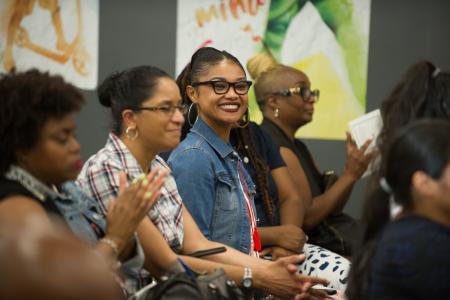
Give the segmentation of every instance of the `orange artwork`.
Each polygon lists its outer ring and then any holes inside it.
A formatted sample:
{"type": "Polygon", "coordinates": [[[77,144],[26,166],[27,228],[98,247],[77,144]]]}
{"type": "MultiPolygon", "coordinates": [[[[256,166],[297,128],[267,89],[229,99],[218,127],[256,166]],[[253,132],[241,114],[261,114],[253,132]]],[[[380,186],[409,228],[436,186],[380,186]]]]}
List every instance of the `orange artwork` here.
{"type": "Polygon", "coordinates": [[[12,52],[13,43],[19,47],[26,48],[61,64],[65,64],[71,58],[73,66],[78,73],[83,76],[88,75],[84,65],[87,58],[87,52],[80,46],[81,20],[80,0],[76,0],[77,4],[77,10],[78,28],[76,37],[69,44],[65,39],[61,20],[60,11],[59,0],[18,0],[14,0],[11,16],[8,23],[7,32],[7,40],[3,60],[4,69],[8,72],[16,66],[12,52]],[[55,49],[47,49],[37,44],[30,40],[27,30],[20,26],[22,19],[26,16],[32,13],[36,1],[40,7],[49,11],[57,38],[55,49]]]}

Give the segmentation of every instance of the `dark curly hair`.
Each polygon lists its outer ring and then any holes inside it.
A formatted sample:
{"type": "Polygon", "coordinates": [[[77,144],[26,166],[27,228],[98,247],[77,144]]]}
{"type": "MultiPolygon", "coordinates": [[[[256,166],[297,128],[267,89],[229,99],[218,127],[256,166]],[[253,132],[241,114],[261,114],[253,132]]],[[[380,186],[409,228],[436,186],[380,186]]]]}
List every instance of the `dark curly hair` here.
{"type": "Polygon", "coordinates": [[[22,73],[13,73],[1,76],[0,83],[0,174],[4,174],[9,168],[11,164],[17,163],[17,151],[31,149],[38,143],[42,129],[48,120],[52,118],[60,119],[75,111],[79,111],[84,101],[84,97],[80,90],[65,81],[61,76],[56,76],[33,69],[22,73]]]}

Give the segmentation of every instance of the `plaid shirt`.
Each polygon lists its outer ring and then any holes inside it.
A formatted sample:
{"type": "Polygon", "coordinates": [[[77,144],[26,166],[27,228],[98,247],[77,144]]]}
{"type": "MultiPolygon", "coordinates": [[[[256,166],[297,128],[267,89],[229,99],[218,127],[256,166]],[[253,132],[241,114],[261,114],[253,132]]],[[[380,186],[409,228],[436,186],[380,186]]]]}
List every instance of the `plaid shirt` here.
{"type": "MultiPolygon", "coordinates": [[[[129,181],[143,174],[143,171],[135,158],[122,141],[115,135],[110,133],[106,145],[86,162],[78,178],[77,182],[88,195],[99,201],[101,209],[106,213],[109,203],[111,197],[116,197],[119,189],[119,173],[123,170],[126,174],[129,181]]],[[[182,200],[178,193],[177,187],[173,178],[170,174],[166,180],[164,185],[161,190],[161,195],[152,208],[149,213],[149,217],[164,237],[172,249],[176,252],[180,251],[182,247],[184,233],[182,215],[182,200]]],[[[135,290],[150,282],[150,276],[148,272],[143,271],[139,279],[132,282],[126,282],[127,286],[131,291],[135,290]]],[[[162,158],[157,155],[151,164],[150,168],[169,168],[162,158]]]]}

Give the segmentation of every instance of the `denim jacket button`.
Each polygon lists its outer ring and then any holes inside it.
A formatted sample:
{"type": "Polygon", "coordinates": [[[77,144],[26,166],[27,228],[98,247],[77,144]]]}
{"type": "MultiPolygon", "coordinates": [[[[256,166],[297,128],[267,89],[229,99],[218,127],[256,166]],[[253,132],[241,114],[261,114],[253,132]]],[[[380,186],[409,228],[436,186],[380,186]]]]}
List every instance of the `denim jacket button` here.
{"type": "Polygon", "coordinates": [[[98,220],[102,219],[102,216],[101,215],[97,213],[93,213],[93,215],[92,215],[94,219],[98,220]]]}

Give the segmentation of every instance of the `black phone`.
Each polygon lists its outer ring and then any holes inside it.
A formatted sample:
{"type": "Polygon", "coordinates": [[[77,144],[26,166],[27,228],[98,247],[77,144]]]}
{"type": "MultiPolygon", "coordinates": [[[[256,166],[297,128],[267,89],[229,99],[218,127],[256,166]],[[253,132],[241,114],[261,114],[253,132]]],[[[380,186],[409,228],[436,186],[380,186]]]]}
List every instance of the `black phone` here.
{"type": "Polygon", "coordinates": [[[219,247],[203,250],[197,251],[188,255],[188,256],[197,257],[201,257],[205,256],[210,255],[221,253],[226,251],[226,247],[225,247],[221,246],[223,247],[219,247]]]}

